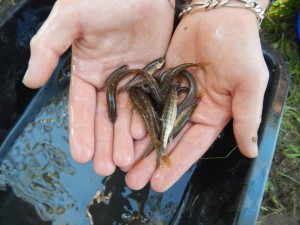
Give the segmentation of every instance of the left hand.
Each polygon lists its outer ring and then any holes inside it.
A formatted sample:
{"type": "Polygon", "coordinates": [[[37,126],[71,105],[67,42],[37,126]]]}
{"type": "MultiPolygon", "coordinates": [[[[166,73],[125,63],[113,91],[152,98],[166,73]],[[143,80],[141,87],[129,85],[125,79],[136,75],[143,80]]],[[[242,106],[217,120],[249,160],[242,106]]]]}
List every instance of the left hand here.
{"type": "Polygon", "coordinates": [[[118,95],[118,119],[113,125],[107,116],[106,95],[104,91],[97,91],[103,84],[111,72],[122,65],[127,64],[132,68],[141,68],[146,64],[154,59],[165,55],[172,32],[174,15],[173,9],[167,0],[157,4],[150,0],[137,1],[133,0],[120,1],[114,0],[59,0],[55,4],[48,18],[35,36],[31,39],[31,55],[27,72],[23,82],[27,87],[37,88],[43,85],[48,79],[56,67],[61,54],[72,45],[72,64],[69,100],[69,135],[70,149],[73,159],[78,162],[84,163],[92,159],[94,170],[99,174],[105,176],[112,174],[115,170],[116,166],[123,167],[131,163],[134,157],[133,146],[133,139],[130,133],[132,111],[127,93],[118,95]]]}
{"type": "MultiPolygon", "coordinates": [[[[189,122],[179,136],[168,146],[169,156],[171,164],[169,167],[156,169],[155,160],[155,152],[132,167],[128,172],[126,178],[127,185],[133,189],[142,189],[150,180],[153,190],[160,192],[165,191],[175,183],[207,150],[231,118],[233,118],[234,134],[240,150],[247,157],[256,157],[258,153],[256,138],[261,119],[264,93],[268,82],[268,70],[263,57],[260,43],[257,20],[253,13],[245,9],[224,8],[186,15],[176,29],[167,52],[167,68],[186,62],[192,63],[205,62],[209,63],[205,68],[205,72],[198,70],[193,71],[198,84],[199,91],[205,90],[204,96],[192,116],[189,122]]],[[[146,139],[135,142],[135,156],[142,156],[142,151],[150,140],[146,139]]]]}

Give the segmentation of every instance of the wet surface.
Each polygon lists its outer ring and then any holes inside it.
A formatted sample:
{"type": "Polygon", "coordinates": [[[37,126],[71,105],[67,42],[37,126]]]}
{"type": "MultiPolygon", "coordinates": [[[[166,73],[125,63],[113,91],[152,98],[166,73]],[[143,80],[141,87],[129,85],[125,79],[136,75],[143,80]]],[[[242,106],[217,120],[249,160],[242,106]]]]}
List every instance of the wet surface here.
{"type": "Polygon", "coordinates": [[[26,70],[30,54],[29,49],[29,43],[31,38],[36,32],[48,15],[52,7],[54,1],[46,0],[41,3],[36,0],[26,1],[28,0],[0,0],[0,106],[0,142],[4,137],[8,129],[12,125],[28,103],[35,92],[35,90],[30,90],[24,87],[21,81],[26,70]]]}
{"type": "MultiPolygon", "coordinates": [[[[245,185],[245,181],[253,160],[244,158],[237,149],[232,152],[236,145],[232,131],[232,123],[230,123],[219,136],[206,155],[195,165],[168,191],[162,194],[153,192],[148,186],[139,191],[133,191],[128,188],[124,181],[125,174],[117,170],[112,176],[102,177],[95,174],[91,163],[81,164],[74,162],[70,156],[68,138],[68,117],[67,110],[68,98],[69,64],[66,59],[62,64],[67,64],[61,71],[59,76],[52,77],[52,81],[43,88],[33,100],[16,126],[0,149],[0,193],[0,225],[15,224],[46,224],[61,225],[65,224],[80,225],[97,224],[101,225],[150,224],[180,224],[184,225],[205,224],[234,224],[238,215],[245,185]],[[18,222],[12,223],[11,214],[6,212],[14,212],[18,222]],[[28,222],[28,214],[33,215],[31,222],[28,222]],[[54,96],[49,98],[49,93],[54,96]]],[[[255,202],[260,195],[252,190],[250,197],[255,202]]],[[[276,124],[273,117],[269,125],[272,129],[276,124]]],[[[260,174],[265,174],[266,170],[259,170],[260,174]]],[[[271,98],[267,96],[266,101],[271,98]]],[[[274,84],[270,83],[270,88],[274,84]]],[[[261,181],[257,179],[253,182],[261,181]]]]}
{"type": "Polygon", "coordinates": [[[14,8],[18,6],[18,4],[23,0],[0,0],[0,21],[3,21],[6,17],[9,12],[14,8]]]}
{"type": "Polygon", "coordinates": [[[20,198],[16,197],[12,190],[8,187],[6,191],[1,191],[0,189],[0,224],[11,225],[51,225],[51,222],[47,222],[42,220],[36,213],[34,209],[33,205],[25,201],[20,198]]]}
{"type": "MultiPolygon", "coordinates": [[[[180,182],[164,194],[154,193],[148,186],[140,191],[132,191],[126,187],[124,180],[124,173],[118,171],[110,177],[101,177],[95,174],[91,163],[85,164],[78,164],[71,159],[68,142],[68,117],[67,113],[68,95],[68,87],[56,97],[51,99],[39,112],[18,136],[6,155],[1,161],[0,172],[0,188],[2,196],[7,195],[6,202],[12,202],[5,207],[8,211],[17,211],[18,207],[14,206],[13,202],[18,201],[12,194],[24,200],[22,209],[31,202],[37,215],[35,218],[53,222],[50,224],[70,224],[74,225],[99,224],[167,224],[173,218],[179,204],[192,170],[183,177],[180,182]]],[[[0,214],[0,224],[9,224],[8,215],[0,214]]],[[[21,214],[17,216],[26,220],[26,215],[21,214]]],[[[4,207],[0,203],[0,208],[4,207]]]]}
{"type": "Polygon", "coordinates": [[[0,27],[0,106],[0,129],[0,140],[27,106],[27,109],[9,135],[2,144],[0,150],[0,225],[52,224],[56,225],[121,224],[173,224],[193,225],[198,224],[238,224],[235,219],[242,215],[251,216],[251,221],[244,216],[241,221],[252,223],[259,208],[259,203],[272,158],[282,107],[285,97],[287,76],[280,76],[282,68],[270,52],[265,55],[270,71],[271,77],[266,96],[263,120],[258,142],[260,146],[260,155],[255,161],[242,157],[237,148],[233,153],[226,157],[236,146],[233,135],[231,122],[204,157],[219,159],[201,160],[188,171],[183,178],[164,194],[155,193],[148,186],[139,191],[133,191],[127,188],[124,181],[124,174],[120,170],[108,177],[100,177],[93,171],[91,163],[79,164],[72,160],[69,152],[67,103],[69,74],[67,65],[59,77],[54,77],[54,82],[48,84],[30,101],[34,93],[21,85],[21,78],[26,69],[29,55],[29,41],[48,14],[54,1],[43,1],[31,0],[26,2],[23,9],[15,13],[13,18],[0,27]]]}

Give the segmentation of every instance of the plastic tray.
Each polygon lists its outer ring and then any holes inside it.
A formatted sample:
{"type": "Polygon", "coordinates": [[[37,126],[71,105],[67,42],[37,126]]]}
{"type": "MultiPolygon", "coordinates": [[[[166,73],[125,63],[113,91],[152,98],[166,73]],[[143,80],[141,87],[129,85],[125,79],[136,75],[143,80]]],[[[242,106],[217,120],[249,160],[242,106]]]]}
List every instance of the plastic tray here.
{"type": "MultiPolygon", "coordinates": [[[[152,191],[148,186],[140,191],[132,191],[127,188],[124,182],[124,174],[118,170],[112,177],[100,177],[93,173],[91,164],[80,165],[70,159],[67,141],[63,142],[60,138],[67,136],[67,130],[59,130],[58,135],[50,136],[46,133],[37,134],[37,142],[46,146],[44,150],[45,155],[53,147],[59,147],[74,170],[72,174],[62,173],[58,180],[64,185],[64,192],[55,195],[49,190],[49,196],[67,196],[66,193],[72,193],[79,207],[77,210],[71,206],[63,211],[56,208],[57,215],[44,216],[30,196],[18,189],[18,178],[13,185],[8,184],[6,190],[0,191],[0,225],[37,224],[62,224],[83,225],[88,224],[85,209],[98,189],[108,198],[100,204],[94,204],[90,211],[94,214],[94,223],[103,225],[110,224],[175,224],[193,225],[226,224],[255,225],[258,216],[263,195],[274,153],[282,116],[282,112],[288,89],[289,78],[287,69],[281,57],[267,45],[263,44],[264,55],[270,72],[270,78],[264,101],[264,108],[261,126],[259,132],[259,156],[252,160],[243,157],[238,150],[234,152],[226,158],[211,160],[199,160],[172,189],[161,195],[152,191]],[[44,222],[38,217],[42,216],[52,222],[44,222]],[[162,215],[158,220],[154,216],[162,215]]],[[[26,108],[1,145],[0,150],[0,169],[2,165],[2,174],[0,173],[0,188],[3,171],[3,167],[8,160],[12,161],[12,168],[20,168],[19,162],[26,163],[26,159],[11,159],[16,148],[21,146],[20,141],[24,135],[24,131],[38,118],[42,110],[54,99],[69,87],[60,72],[69,57],[66,53],[61,59],[58,67],[47,84],[38,91],[30,102],[26,101],[26,108]]],[[[28,1],[13,11],[1,26],[0,31],[9,27],[15,27],[17,34],[24,35],[23,30],[17,26],[23,16],[52,6],[53,1],[47,1],[43,3],[36,1],[28,1]]],[[[206,157],[225,155],[236,146],[232,131],[232,124],[229,123],[206,155],[206,157]]],[[[15,38],[10,46],[0,43],[0,49],[11,48],[21,46],[24,51],[28,51],[28,45],[20,45],[20,39],[15,38]]],[[[8,54],[7,60],[1,62],[1,69],[16,66],[8,54]]],[[[45,17],[37,12],[36,19],[31,22],[27,20],[27,25],[40,23],[45,17]]],[[[27,65],[23,63],[17,65],[21,71],[25,71],[27,65]]],[[[20,169],[19,183],[23,182],[23,173],[20,169]]],[[[34,146],[35,136],[30,139],[31,146],[34,146]]],[[[26,53],[21,60],[28,60],[26,53]]]]}

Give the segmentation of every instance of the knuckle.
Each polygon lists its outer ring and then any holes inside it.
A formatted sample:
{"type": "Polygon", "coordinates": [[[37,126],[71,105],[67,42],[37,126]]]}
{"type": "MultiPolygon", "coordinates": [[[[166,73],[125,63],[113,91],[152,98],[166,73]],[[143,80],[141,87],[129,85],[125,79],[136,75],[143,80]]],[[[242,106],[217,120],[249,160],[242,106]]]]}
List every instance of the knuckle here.
{"type": "Polygon", "coordinates": [[[30,48],[33,49],[35,48],[37,41],[37,35],[35,35],[35,37],[34,35],[30,41],[30,48]]]}
{"type": "Polygon", "coordinates": [[[36,36],[33,36],[30,42],[30,47],[31,51],[38,50],[38,49],[42,49],[42,43],[41,43],[42,41],[38,34],[34,35],[36,36]]]}
{"type": "Polygon", "coordinates": [[[266,68],[265,68],[261,70],[259,78],[259,82],[260,82],[266,86],[269,80],[269,78],[270,74],[268,69],[266,68]]]}
{"type": "Polygon", "coordinates": [[[262,119],[262,117],[260,116],[257,117],[252,120],[254,121],[250,121],[254,123],[253,124],[256,130],[258,130],[259,127],[261,123],[262,119]]]}

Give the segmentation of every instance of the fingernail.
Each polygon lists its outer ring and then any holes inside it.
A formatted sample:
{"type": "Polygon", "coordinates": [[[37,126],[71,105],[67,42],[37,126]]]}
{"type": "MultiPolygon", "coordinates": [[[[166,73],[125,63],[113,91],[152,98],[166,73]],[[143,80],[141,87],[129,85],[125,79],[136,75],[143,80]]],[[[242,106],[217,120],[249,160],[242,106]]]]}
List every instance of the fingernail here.
{"type": "Polygon", "coordinates": [[[258,155],[258,149],[256,145],[252,151],[252,157],[257,157],[258,155]]]}
{"type": "Polygon", "coordinates": [[[22,83],[25,84],[28,78],[28,69],[27,69],[23,78],[22,83]]]}

